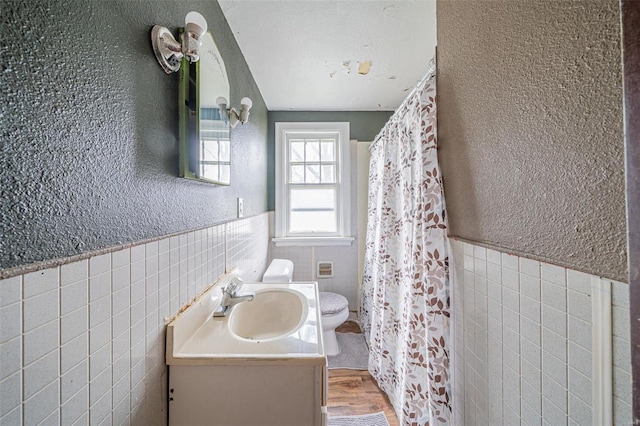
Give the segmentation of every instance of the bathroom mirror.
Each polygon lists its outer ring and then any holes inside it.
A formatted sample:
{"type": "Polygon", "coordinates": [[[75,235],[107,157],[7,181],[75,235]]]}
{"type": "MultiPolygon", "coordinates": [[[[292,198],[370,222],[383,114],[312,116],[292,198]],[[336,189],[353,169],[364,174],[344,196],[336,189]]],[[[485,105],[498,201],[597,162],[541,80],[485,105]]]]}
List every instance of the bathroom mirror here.
{"type": "Polygon", "coordinates": [[[184,58],[180,71],[180,176],[187,178],[220,185],[230,185],[231,156],[229,127],[216,103],[218,97],[230,98],[230,87],[224,62],[209,31],[202,38],[202,44],[200,48],[200,61],[191,64],[184,58]]]}

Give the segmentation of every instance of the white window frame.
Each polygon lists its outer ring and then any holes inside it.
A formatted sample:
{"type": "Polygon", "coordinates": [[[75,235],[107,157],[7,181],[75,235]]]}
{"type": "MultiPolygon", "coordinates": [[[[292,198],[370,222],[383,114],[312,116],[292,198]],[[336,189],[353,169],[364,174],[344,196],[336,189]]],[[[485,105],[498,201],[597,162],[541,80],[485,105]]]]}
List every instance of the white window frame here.
{"type": "Polygon", "coordinates": [[[354,239],[351,234],[351,174],[350,153],[349,122],[276,122],[275,127],[276,160],[275,165],[276,204],[275,219],[275,237],[273,241],[276,246],[350,246],[354,239]],[[288,235],[289,198],[288,181],[289,150],[287,144],[287,133],[305,133],[315,134],[324,133],[338,133],[336,166],[337,166],[336,184],[337,192],[337,232],[333,234],[304,234],[288,235]]]}

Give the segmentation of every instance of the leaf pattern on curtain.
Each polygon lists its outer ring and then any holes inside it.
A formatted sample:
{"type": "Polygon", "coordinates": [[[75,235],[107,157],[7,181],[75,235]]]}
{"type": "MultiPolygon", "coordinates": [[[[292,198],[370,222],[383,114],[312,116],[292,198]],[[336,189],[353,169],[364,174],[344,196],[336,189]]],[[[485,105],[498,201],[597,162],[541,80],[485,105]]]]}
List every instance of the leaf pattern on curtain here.
{"type": "Polygon", "coordinates": [[[370,348],[369,371],[389,397],[402,425],[436,425],[449,423],[451,410],[449,374],[449,267],[442,182],[437,159],[436,129],[435,78],[434,75],[412,94],[384,128],[378,141],[372,145],[369,181],[369,200],[365,263],[360,311],[363,329],[370,348]]]}

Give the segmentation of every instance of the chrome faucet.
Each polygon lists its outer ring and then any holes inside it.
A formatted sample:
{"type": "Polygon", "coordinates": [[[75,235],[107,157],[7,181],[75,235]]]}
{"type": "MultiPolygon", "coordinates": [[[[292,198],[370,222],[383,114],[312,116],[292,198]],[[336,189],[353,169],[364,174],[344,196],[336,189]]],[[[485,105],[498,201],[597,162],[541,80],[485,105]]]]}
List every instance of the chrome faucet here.
{"type": "Polygon", "coordinates": [[[232,306],[246,301],[252,301],[256,293],[250,292],[243,294],[238,294],[237,291],[242,287],[243,283],[241,279],[235,276],[231,281],[228,286],[222,288],[222,299],[219,307],[213,312],[213,317],[224,317],[229,313],[232,306]]]}

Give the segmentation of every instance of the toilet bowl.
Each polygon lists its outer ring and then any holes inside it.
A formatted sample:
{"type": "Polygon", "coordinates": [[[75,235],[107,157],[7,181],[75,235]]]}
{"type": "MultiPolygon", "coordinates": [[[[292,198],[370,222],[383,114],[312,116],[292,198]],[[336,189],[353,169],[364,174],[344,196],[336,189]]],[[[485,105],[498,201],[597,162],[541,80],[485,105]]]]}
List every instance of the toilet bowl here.
{"type": "Polygon", "coordinates": [[[337,339],[335,330],[348,319],[349,314],[348,305],[348,300],[343,296],[339,294],[331,292],[319,292],[320,299],[319,304],[320,304],[324,346],[326,355],[333,356],[340,354],[340,348],[337,339]]]}
{"type": "MultiPolygon", "coordinates": [[[[348,300],[343,296],[339,294],[331,292],[319,292],[320,299],[319,302],[321,313],[324,346],[326,355],[330,356],[334,356],[340,353],[340,348],[337,341],[335,329],[347,320],[349,315],[348,304],[348,300]]],[[[262,282],[278,283],[291,282],[293,274],[293,264],[290,260],[284,259],[273,259],[263,276],[262,282]]]]}

